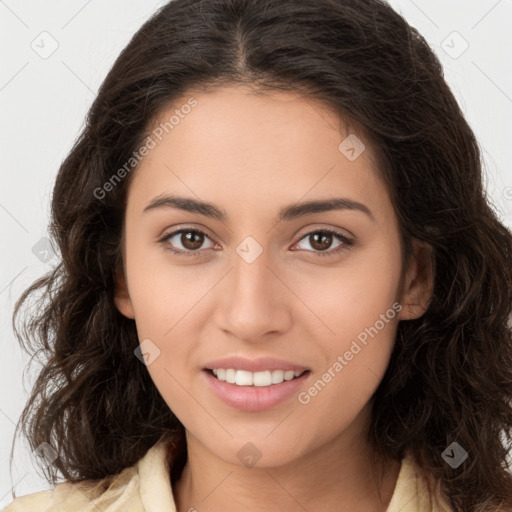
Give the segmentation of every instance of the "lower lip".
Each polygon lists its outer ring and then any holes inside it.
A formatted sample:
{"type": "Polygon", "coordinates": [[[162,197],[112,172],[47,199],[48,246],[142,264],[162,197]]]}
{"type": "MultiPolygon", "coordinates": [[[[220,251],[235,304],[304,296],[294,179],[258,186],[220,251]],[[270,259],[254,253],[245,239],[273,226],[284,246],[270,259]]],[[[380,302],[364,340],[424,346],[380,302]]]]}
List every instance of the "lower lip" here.
{"type": "Polygon", "coordinates": [[[208,371],[204,370],[203,372],[214,393],[226,404],[237,409],[248,412],[257,412],[269,409],[279,404],[292,396],[297,394],[303,386],[311,371],[307,371],[297,378],[268,386],[240,386],[222,381],[218,379],[208,371]]]}

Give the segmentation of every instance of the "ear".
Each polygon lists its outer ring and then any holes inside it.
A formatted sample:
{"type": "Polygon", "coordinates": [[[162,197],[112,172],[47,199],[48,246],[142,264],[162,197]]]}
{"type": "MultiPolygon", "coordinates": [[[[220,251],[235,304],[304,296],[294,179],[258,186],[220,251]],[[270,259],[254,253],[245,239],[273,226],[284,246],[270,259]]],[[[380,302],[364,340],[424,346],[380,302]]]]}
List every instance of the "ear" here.
{"type": "Polygon", "coordinates": [[[118,310],[127,318],[134,319],[135,317],[133,306],[131,301],[126,283],[126,279],[123,271],[119,269],[116,273],[116,280],[115,287],[114,302],[118,310]]]}
{"type": "Polygon", "coordinates": [[[410,258],[403,284],[401,301],[402,307],[399,316],[399,320],[409,320],[418,318],[423,315],[428,308],[433,292],[435,269],[434,270],[433,249],[430,244],[413,239],[413,253],[410,258]]]}

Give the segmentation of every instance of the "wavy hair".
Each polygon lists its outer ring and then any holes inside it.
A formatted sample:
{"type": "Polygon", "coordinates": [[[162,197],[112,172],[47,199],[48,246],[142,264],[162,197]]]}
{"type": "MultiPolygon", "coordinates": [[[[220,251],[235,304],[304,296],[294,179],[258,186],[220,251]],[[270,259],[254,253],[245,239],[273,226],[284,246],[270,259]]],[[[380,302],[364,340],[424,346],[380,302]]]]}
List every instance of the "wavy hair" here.
{"type": "Polygon", "coordinates": [[[133,354],[139,342],[134,321],[121,315],[113,303],[115,279],[123,264],[121,245],[127,190],[136,168],[106,193],[98,192],[141,146],[155,117],[188,92],[244,83],[259,89],[294,91],[327,105],[343,119],[359,125],[379,156],[379,170],[388,188],[398,217],[405,255],[410,255],[412,238],[431,244],[435,275],[432,298],[426,312],[418,319],[399,322],[395,346],[386,372],[372,399],[372,420],[368,435],[376,451],[399,461],[410,450],[420,467],[437,479],[455,511],[485,512],[512,505],[512,477],[507,467],[512,427],[512,332],[508,322],[512,305],[512,234],[499,220],[483,190],[481,153],[476,139],[445,80],[440,62],[423,37],[383,0],[173,0],[158,10],[132,38],[107,75],[89,111],[84,128],[59,169],[51,203],[50,236],[60,251],[60,263],[26,290],[14,306],[13,327],[22,347],[45,361],[18,423],[33,449],[47,441],[59,456],[45,471],[46,478],[54,484],[59,473],[69,481],[106,478],[135,463],[160,438],[176,441],[177,472],[185,461],[184,429],[155,388],[144,365],[133,354]],[[469,455],[459,467],[453,469],[442,457],[443,450],[456,441],[469,455]],[[30,298],[39,293],[39,297],[17,328],[18,315],[30,298]]]}

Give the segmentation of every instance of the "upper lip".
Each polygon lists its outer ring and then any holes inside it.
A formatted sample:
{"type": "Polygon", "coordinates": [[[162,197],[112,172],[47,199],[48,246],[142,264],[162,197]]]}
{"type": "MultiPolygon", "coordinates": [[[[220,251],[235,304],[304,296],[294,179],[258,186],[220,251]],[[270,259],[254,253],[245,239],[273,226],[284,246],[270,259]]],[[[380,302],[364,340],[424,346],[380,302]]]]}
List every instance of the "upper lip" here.
{"type": "Polygon", "coordinates": [[[243,370],[253,372],[258,372],[267,370],[302,371],[308,370],[308,368],[302,365],[291,362],[270,357],[263,357],[255,359],[250,359],[239,356],[232,356],[211,361],[206,364],[205,369],[217,369],[221,368],[226,369],[230,369],[243,370]]]}

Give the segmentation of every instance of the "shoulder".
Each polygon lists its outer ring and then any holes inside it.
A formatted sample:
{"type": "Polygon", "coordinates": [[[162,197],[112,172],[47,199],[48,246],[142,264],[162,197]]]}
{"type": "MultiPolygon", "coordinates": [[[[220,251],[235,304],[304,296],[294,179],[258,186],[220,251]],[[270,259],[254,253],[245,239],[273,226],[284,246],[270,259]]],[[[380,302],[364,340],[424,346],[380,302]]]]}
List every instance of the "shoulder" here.
{"type": "Polygon", "coordinates": [[[52,491],[40,491],[17,498],[9,505],[4,509],[2,509],[2,512],[18,512],[36,510],[44,512],[49,508],[51,501],[52,491]]]}
{"type": "Polygon", "coordinates": [[[403,460],[393,495],[390,503],[387,512],[453,512],[448,499],[441,487],[441,482],[437,481],[430,475],[425,472],[416,462],[411,453],[407,453],[403,460]]]}
{"type": "Polygon", "coordinates": [[[64,482],[57,485],[53,490],[37,492],[16,498],[3,512],[94,512],[98,511],[111,512],[140,512],[162,510],[169,512],[176,512],[169,477],[169,445],[165,442],[158,442],[134,465],[125,469],[119,474],[110,476],[100,480],[88,480],[80,482],[64,482]]]}
{"type": "Polygon", "coordinates": [[[65,512],[69,511],[78,512],[96,510],[104,510],[108,506],[110,510],[122,510],[128,512],[143,512],[138,493],[138,474],[135,467],[125,468],[119,475],[95,481],[69,482],[60,483],[53,490],[35,492],[17,498],[2,512],[65,512]],[[124,502],[124,507],[118,508],[119,503],[124,502]]]}

